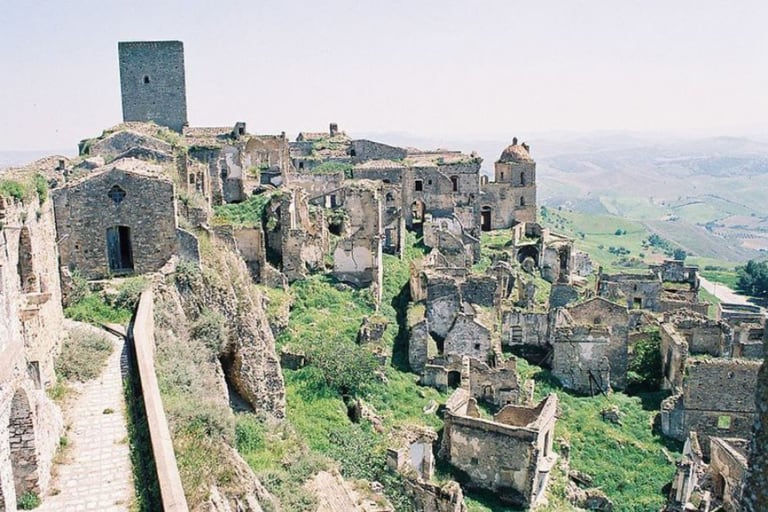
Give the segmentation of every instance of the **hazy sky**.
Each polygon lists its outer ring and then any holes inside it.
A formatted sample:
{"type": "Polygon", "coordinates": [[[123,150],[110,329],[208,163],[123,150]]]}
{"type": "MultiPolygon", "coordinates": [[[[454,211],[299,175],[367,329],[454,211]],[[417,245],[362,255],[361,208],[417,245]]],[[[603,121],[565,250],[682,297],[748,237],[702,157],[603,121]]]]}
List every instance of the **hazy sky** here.
{"type": "Polygon", "coordinates": [[[722,135],[768,134],[768,1],[657,0],[543,1],[391,1],[286,1],[230,0],[225,2],[114,0],[37,1],[1,0],[0,5],[0,149],[74,148],[77,142],[121,121],[117,41],[179,39],[185,43],[188,119],[193,126],[228,125],[244,119],[253,134],[323,130],[333,120],[352,135],[367,132],[396,132],[456,137],[507,137],[547,131],[625,130],[722,135]]]}

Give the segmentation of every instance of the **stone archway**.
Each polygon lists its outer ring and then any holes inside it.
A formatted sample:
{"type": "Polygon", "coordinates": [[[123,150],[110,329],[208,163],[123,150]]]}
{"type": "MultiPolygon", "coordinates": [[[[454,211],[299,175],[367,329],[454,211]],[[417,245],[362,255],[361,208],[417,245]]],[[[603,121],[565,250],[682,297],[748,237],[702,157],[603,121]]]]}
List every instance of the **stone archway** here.
{"type": "Polygon", "coordinates": [[[39,493],[39,479],[33,411],[30,406],[28,395],[24,389],[20,388],[15,393],[12,402],[9,420],[10,456],[13,479],[17,499],[29,492],[39,493]]]}

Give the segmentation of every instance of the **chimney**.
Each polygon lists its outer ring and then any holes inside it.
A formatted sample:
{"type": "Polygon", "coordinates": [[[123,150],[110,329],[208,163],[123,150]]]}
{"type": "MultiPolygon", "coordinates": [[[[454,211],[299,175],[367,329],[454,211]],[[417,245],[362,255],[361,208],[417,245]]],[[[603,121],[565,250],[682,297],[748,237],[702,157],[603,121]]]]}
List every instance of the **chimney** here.
{"type": "Polygon", "coordinates": [[[518,144],[518,140],[517,137],[513,137],[512,145],[513,143],[513,145],[517,145],[518,144]]]}

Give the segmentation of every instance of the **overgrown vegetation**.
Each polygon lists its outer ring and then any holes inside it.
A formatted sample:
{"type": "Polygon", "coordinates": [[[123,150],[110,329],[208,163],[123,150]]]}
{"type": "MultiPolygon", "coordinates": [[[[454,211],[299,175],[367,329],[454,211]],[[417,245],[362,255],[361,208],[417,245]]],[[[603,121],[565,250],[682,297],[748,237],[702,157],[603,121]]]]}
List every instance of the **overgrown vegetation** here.
{"type": "Polygon", "coordinates": [[[274,194],[270,193],[264,193],[252,196],[240,203],[229,203],[214,207],[214,215],[213,222],[220,224],[229,224],[248,227],[254,227],[262,225],[265,221],[264,217],[266,209],[270,202],[274,194]]]}
{"type": "Polygon", "coordinates": [[[0,196],[13,199],[24,202],[30,200],[36,195],[41,205],[47,200],[49,187],[47,179],[41,174],[38,173],[34,174],[27,174],[13,178],[0,179],[0,196]]]}
{"type": "Polygon", "coordinates": [[[72,289],[66,302],[64,312],[67,317],[74,320],[96,324],[109,323],[125,324],[130,320],[141,293],[148,286],[145,278],[139,276],[120,280],[114,289],[98,292],[92,291],[87,281],[80,274],[73,274],[72,279],[72,289]]]}
{"type": "Polygon", "coordinates": [[[352,178],[352,173],[353,165],[348,163],[328,161],[312,168],[310,172],[314,174],[334,174],[339,172],[343,173],[345,178],[350,179],[352,178]]]}
{"type": "Polygon", "coordinates": [[[660,387],[662,371],[661,344],[661,340],[658,328],[647,331],[645,337],[639,340],[634,344],[632,356],[629,361],[627,377],[628,385],[627,391],[633,393],[658,391],[660,387]]]}
{"type": "Polygon", "coordinates": [[[58,378],[68,381],[84,382],[98,377],[105,365],[108,358],[114,349],[113,343],[102,334],[83,328],[71,330],[63,341],[61,353],[55,362],[55,372],[58,378]]]}

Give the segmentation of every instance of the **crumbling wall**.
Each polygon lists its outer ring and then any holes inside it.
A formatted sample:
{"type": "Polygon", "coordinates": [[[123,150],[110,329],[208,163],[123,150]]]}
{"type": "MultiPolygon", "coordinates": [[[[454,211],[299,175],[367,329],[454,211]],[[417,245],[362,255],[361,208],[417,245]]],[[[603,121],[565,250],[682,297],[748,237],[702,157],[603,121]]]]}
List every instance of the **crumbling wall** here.
{"type": "Polygon", "coordinates": [[[443,340],[448,334],[461,308],[459,289],[457,282],[453,279],[429,274],[427,277],[427,289],[426,316],[430,332],[443,340]]]}
{"type": "Polygon", "coordinates": [[[451,329],[447,335],[444,342],[444,354],[454,356],[469,356],[481,361],[487,361],[494,349],[491,338],[491,333],[489,329],[476,321],[475,317],[461,312],[457,317],[451,329]]]}
{"type": "Polygon", "coordinates": [[[27,491],[43,496],[48,492],[54,455],[64,427],[59,408],[49,399],[45,390],[55,384],[54,359],[59,351],[63,318],[53,213],[51,200],[47,200],[40,204],[38,198],[27,198],[24,202],[0,197],[0,508],[14,509],[17,499],[27,491]]]}
{"type": "Polygon", "coordinates": [[[458,389],[446,404],[445,424],[440,456],[467,475],[472,486],[491,490],[509,501],[521,506],[533,506],[542,495],[547,485],[549,470],[554,463],[555,457],[551,449],[554,430],[557,399],[555,395],[550,395],[533,408],[507,406],[490,420],[479,418],[475,402],[464,389],[458,389]]]}
{"type": "Polygon", "coordinates": [[[470,359],[469,386],[470,393],[473,398],[499,407],[503,407],[509,404],[519,404],[524,402],[525,398],[521,384],[521,380],[517,372],[516,359],[512,358],[507,361],[493,368],[481,361],[474,359],[470,359]]]}

